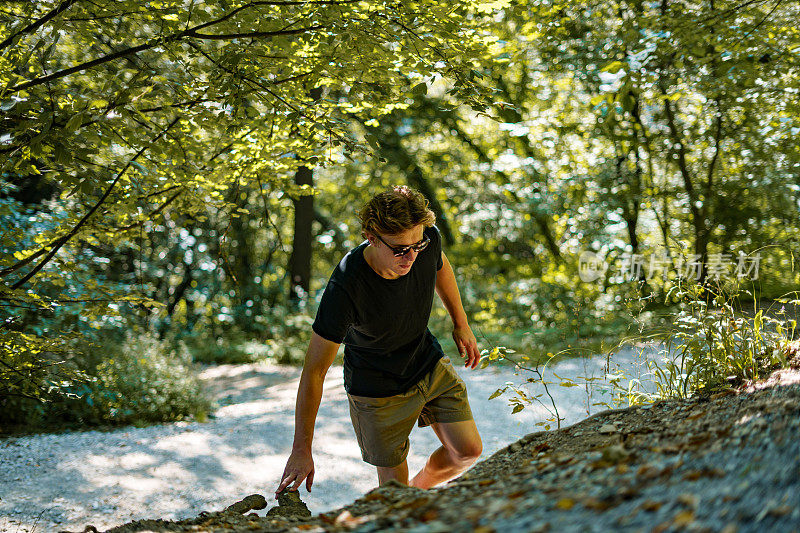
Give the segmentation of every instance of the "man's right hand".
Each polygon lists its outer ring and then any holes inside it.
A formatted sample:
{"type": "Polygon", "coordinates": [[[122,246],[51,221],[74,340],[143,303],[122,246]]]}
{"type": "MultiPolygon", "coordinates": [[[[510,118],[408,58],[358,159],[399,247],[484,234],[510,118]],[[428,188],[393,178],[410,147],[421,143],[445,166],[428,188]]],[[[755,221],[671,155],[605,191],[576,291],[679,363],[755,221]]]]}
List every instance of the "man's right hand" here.
{"type": "Polygon", "coordinates": [[[314,473],[314,465],[312,456],[310,451],[293,451],[288,460],[282,476],[281,481],[275,493],[277,498],[277,494],[284,490],[288,486],[292,485],[289,490],[296,491],[304,479],[306,480],[306,489],[310,492],[313,481],[314,473]]]}
{"type": "Polygon", "coordinates": [[[296,491],[305,478],[307,489],[310,493],[314,475],[314,465],[311,452],[311,446],[315,421],[322,395],[325,376],[336,355],[339,345],[318,335],[314,332],[311,337],[299,383],[295,416],[295,432],[291,454],[288,460],[275,496],[289,486],[291,491],[296,491]]]}

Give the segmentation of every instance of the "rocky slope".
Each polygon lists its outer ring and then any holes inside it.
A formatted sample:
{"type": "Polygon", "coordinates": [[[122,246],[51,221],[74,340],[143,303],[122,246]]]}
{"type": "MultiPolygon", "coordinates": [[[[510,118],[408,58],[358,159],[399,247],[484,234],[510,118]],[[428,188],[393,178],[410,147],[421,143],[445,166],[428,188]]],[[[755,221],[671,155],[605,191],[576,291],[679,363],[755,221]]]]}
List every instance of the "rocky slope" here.
{"type": "Polygon", "coordinates": [[[601,412],[562,430],[532,433],[503,449],[447,484],[428,492],[392,483],[376,488],[346,507],[314,516],[304,516],[302,505],[288,497],[264,517],[248,511],[266,506],[266,501],[255,496],[225,512],[205,513],[193,519],[176,522],[153,520],[134,522],[108,530],[113,533],[191,531],[199,532],[378,531],[436,532],[547,531],[722,531],[728,533],[754,531],[800,531],[800,361],[796,357],[791,368],[777,371],[768,380],[732,391],[685,400],[663,401],[651,406],[601,412]]]}

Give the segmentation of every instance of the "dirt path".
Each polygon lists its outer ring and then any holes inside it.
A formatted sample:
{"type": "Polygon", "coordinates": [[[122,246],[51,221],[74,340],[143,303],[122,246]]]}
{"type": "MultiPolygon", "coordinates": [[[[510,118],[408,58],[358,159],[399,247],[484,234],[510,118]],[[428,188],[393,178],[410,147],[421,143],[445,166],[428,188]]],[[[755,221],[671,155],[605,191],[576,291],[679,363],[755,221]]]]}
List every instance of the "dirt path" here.
{"type": "MultiPolygon", "coordinates": [[[[0,531],[15,532],[81,530],[88,523],[102,529],[140,518],[179,519],[197,515],[202,510],[219,510],[250,493],[271,494],[278,482],[292,443],[293,415],[299,369],[263,364],[210,367],[201,375],[222,406],[208,423],[178,423],[105,432],[93,431],[11,438],[0,441],[0,531]]],[[[347,504],[378,485],[374,468],[362,462],[350,420],[340,367],[332,367],[327,377],[315,432],[314,454],[316,471],[312,493],[301,492],[312,513],[320,513],[347,504]]],[[[488,401],[488,397],[506,382],[522,383],[528,374],[516,376],[511,368],[465,369],[453,361],[468,387],[471,405],[485,446],[482,459],[538,428],[535,424],[549,416],[543,408],[533,406],[513,415],[505,397],[488,401]]],[[[587,396],[583,388],[551,387],[566,426],[586,417],[587,396]]],[[[439,444],[431,429],[413,429],[408,469],[415,473],[439,444]]],[[[600,356],[587,361],[567,361],[555,367],[562,378],[601,374],[604,361],[600,356]]],[[[628,366],[634,360],[630,352],[619,358],[628,366]]],[[[591,407],[592,413],[603,408],[591,407]]]]}

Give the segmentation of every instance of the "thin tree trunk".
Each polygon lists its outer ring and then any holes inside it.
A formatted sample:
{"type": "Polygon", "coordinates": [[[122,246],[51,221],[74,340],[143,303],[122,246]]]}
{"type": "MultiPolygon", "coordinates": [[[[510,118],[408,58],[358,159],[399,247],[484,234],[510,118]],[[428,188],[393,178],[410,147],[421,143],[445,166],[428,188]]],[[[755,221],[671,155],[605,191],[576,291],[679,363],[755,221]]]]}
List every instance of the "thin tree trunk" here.
{"type": "MultiPolygon", "coordinates": [[[[298,302],[310,289],[312,249],[312,223],[315,217],[313,195],[306,195],[294,200],[294,235],[292,249],[288,266],[289,282],[289,301],[298,302]]],[[[313,186],[313,173],[311,169],[305,166],[301,166],[295,176],[295,184],[300,185],[306,185],[313,186]]]]}

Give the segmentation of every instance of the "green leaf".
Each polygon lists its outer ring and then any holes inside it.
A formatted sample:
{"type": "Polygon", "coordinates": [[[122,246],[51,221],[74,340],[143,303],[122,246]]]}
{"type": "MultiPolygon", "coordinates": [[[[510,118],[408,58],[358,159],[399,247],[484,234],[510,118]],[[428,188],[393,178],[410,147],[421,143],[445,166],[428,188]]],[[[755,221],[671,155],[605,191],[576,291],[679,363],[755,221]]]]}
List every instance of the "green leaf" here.
{"type": "Polygon", "coordinates": [[[421,82],[413,87],[411,93],[417,95],[422,96],[426,95],[428,90],[427,85],[425,82],[421,82]]]}
{"type": "Polygon", "coordinates": [[[65,131],[70,134],[76,132],[82,124],[83,118],[82,114],[78,113],[70,118],[67,122],[65,126],[65,131]]]}
{"type": "Polygon", "coordinates": [[[602,68],[600,72],[618,73],[625,65],[622,61],[613,61],[602,68]]]}
{"type": "Polygon", "coordinates": [[[504,388],[496,390],[488,399],[490,400],[499,397],[506,389],[504,388]]]}

